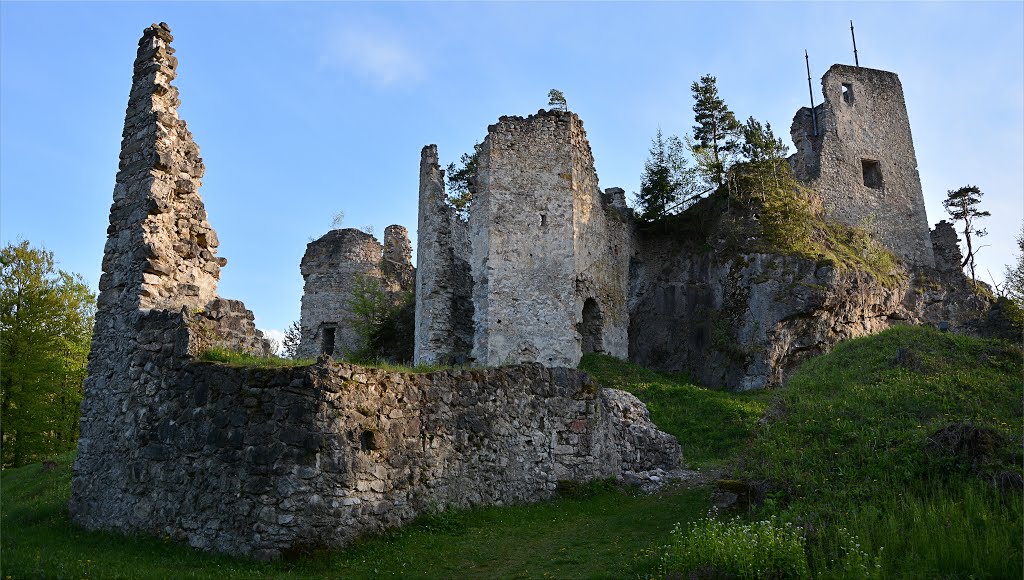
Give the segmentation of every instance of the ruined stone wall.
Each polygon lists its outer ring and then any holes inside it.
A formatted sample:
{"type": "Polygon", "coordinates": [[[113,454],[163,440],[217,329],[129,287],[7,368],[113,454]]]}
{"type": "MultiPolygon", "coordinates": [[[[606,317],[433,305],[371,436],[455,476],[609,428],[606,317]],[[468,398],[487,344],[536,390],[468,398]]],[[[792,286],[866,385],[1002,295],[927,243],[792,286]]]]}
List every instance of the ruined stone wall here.
{"type": "Polygon", "coordinates": [[[805,107],[796,114],[791,131],[797,151],[792,160],[797,176],[819,194],[827,216],[849,226],[865,228],[887,248],[910,265],[928,267],[934,264],[925,207],[911,131],[901,84],[896,74],[879,70],[834,64],[821,80],[825,101],[816,108],[818,136],[813,135],[811,111],[805,107]]]}
{"type": "Polygon", "coordinates": [[[542,110],[530,117],[503,117],[489,128],[479,154],[475,193],[469,221],[472,258],[474,321],[473,361],[484,365],[535,361],[550,366],[577,366],[582,353],[585,327],[600,338],[589,340],[588,345],[617,356],[625,356],[627,318],[625,306],[626,260],[616,261],[627,238],[625,221],[610,217],[599,190],[592,155],[580,119],[572,112],[542,110]],[[585,326],[583,311],[589,298],[600,315],[585,326]]]}
{"type": "Polygon", "coordinates": [[[297,353],[300,358],[312,358],[324,353],[341,357],[357,351],[362,345],[362,340],[352,325],[353,315],[351,303],[356,289],[375,284],[394,302],[400,302],[406,293],[413,291],[415,282],[415,270],[411,263],[411,245],[406,228],[396,225],[386,227],[383,247],[372,234],[353,228],[332,230],[320,238],[308,244],[300,265],[300,270],[305,282],[300,315],[301,342],[297,353]]]}
{"type": "Polygon", "coordinates": [[[598,388],[583,372],[534,366],[411,375],[326,362],[306,368],[249,369],[192,361],[187,355],[187,334],[180,333],[180,316],[155,310],[143,318],[139,328],[143,343],[155,345],[148,360],[155,372],[141,376],[139,388],[148,394],[134,411],[141,418],[132,435],[135,444],[108,464],[124,480],[102,504],[75,495],[71,507],[74,520],[85,527],[165,536],[202,549],[267,559],[275,558],[288,549],[345,545],[357,536],[402,524],[427,511],[529,502],[553,497],[558,480],[586,481],[626,472],[675,467],[680,449],[673,438],[654,429],[642,404],[628,393],[598,388]]]}
{"type": "Polygon", "coordinates": [[[456,363],[461,364],[468,362],[473,336],[473,282],[469,270],[469,257],[471,250],[467,225],[445,201],[444,171],[439,168],[437,145],[427,145],[421,151],[418,225],[417,240],[416,299],[414,361],[418,364],[456,363]]]}
{"type": "Polygon", "coordinates": [[[267,354],[270,346],[253,324],[253,315],[240,303],[217,298],[216,284],[226,260],[215,256],[218,240],[208,221],[198,190],[204,169],[199,150],[177,112],[178,90],[171,85],[177,64],[170,44],[172,37],[166,24],[148,26],[140,40],[126,115],[119,165],[113,196],[87,377],[85,384],[71,505],[73,516],[86,508],[99,520],[114,522],[134,509],[122,500],[132,477],[139,477],[123,459],[138,453],[138,435],[150,426],[158,409],[145,403],[169,385],[160,382],[161,372],[151,362],[179,347],[194,353],[209,346],[267,354]],[[175,324],[154,330],[152,321],[174,319],[175,324]]]}

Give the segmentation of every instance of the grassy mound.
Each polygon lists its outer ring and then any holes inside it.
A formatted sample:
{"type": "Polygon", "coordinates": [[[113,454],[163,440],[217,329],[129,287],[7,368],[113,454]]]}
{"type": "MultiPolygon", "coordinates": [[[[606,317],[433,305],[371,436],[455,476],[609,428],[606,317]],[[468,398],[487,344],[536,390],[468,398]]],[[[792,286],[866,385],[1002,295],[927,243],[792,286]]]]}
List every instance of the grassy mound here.
{"type": "Polygon", "coordinates": [[[655,371],[605,355],[586,354],[579,367],[588,372],[603,386],[631,392],[646,404],[654,423],[662,430],[677,437],[681,444],[684,462],[695,468],[720,466],[734,457],[747,443],[766,408],[771,393],[763,391],[740,393],[707,389],[696,385],[686,375],[655,371]]]}
{"type": "Polygon", "coordinates": [[[1021,347],[941,333],[927,328],[899,327],[877,335],[840,344],[833,353],[811,360],[798,370],[778,396],[744,456],[744,475],[751,480],[767,481],[774,492],[765,511],[800,523],[807,531],[812,566],[819,575],[843,555],[836,552],[843,534],[856,536],[865,552],[881,556],[884,577],[1022,577],[1022,399],[1024,388],[1021,347]]]}

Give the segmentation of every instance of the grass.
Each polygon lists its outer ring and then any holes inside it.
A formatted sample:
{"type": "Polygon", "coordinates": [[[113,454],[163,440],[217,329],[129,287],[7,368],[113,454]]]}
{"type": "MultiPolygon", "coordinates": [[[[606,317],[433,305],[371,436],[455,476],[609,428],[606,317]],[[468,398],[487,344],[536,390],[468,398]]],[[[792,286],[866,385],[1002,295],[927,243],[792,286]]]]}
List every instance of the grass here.
{"type": "Polygon", "coordinates": [[[315,359],[291,359],[274,356],[262,357],[242,352],[219,348],[210,348],[200,354],[199,360],[206,362],[212,362],[243,367],[270,368],[280,368],[308,366],[316,363],[315,359]]]}
{"type": "Polygon", "coordinates": [[[655,371],[605,355],[586,354],[579,367],[588,372],[603,386],[629,391],[645,402],[655,423],[660,429],[677,437],[682,447],[684,461],[694,468],[723,466],[746,445],[765,410],[771,393],[764,391],[738,393],[709,389],[697,386],[685,375],[655,371]]]}
{"type": "Polygon", "coordinates": [[[69,523],[67,509],[71,455],[64,455],[46,472],[40,464],[2,471],[2,574],[13,579],[42,577],[63,578],[328,578],[540,578],[551,577],[620,578],[633,576],[638,562],[633,557],[667,536],[676,522],[698,518],[707,510],[708,491],[700,489],[676,489],[660,495],[632,495],[600,481],[569,498],[531,505],[480,509],[424,517],[409,526],[378,537],[366,538],[346,550],[318,553],[290,562],[260,563],[199,552],[153,538],[125,537],[107,533],[82,531],[69,523]]]}
{"type": "Polygon", "coordinates": [[[1024,388],[1021,347],[1007,343],[973,339],[924,328],[898,327],[874,336],[841,343],[832,353],[811,360],[798,370],[773,404],[773,420],[761,425],[745,454],[743,475],[752,480],[769,480],[776,492],[766,511],[800,522],[808,531],[812,569],[822,574],[835,556],[838,530],[847,529],[872,554],[881,553],[884,577],[1022,577],[1024,525],[1021,490],[996,488],[992,482],[1020,477],[1022,460],[1021,434],[1024,388]]]}
{"type": "MultiPolygon", "coordinates": [[[[316,363],[316,359],[311,358],[297,359],[289,359],[276,356],[262,357],[238,351],[218,348],[211,348],[201,353],[198,360],[242,367],[269,368],[283,368],[309,366],[316,363]]],[[[418,365],[414,367],[391,363],[386,361],[373,359],[346,360],[342,359],[337,361],[360,366],[394,372],[413,373],[426,373],[451,368],[441,365],[418,365]]]]}

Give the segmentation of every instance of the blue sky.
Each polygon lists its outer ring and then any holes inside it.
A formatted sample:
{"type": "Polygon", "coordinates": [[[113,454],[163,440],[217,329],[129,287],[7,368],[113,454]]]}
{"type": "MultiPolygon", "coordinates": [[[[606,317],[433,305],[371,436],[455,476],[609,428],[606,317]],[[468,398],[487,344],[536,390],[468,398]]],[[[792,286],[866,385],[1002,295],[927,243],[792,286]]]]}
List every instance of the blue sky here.
{"type": "Polygon", "coordinates": [[[93,287],[97,285],[136,42],[149,23],[164,21],[172,26],[179,63],[180,115],[187,120],[208,166],[201,193],[229,264],[222,272],[220,295],[245,301],[261,328],[279,330],[298,318],[302,284],[298,266],[307,242],[329,230],[334,213],[345,211],[344,227],[373,226],[379,236],[393,222],[415,230],[419,152],[423,144],[437,143],[443,163],[457,159],[502,115],[527,115],[547,105],[547,90],[558,87],[585,122],[602,188],[617,186],[636,192],[649,143],[657,128],[679,135],[692,127],[690,84],[704,73],[717,76],[720,93],[738,117],[756,116],[786,136],[794,112],[808,101],[803,51],[809,50],[817,102],[821,101],[819,78],[832,63],[853,63],[848,20],[854,19],[861,65],[899,73],[906,95],[930,222],[945,218],[941,205],[946,191],[970,183],[983,188],[989,235],[979,257],[979,273],[998,277],[1011,260],[1024,212],[1024,3],[1,3],[0,11],[0,240],[25,239],[54,251],[62,268],[83,274],[93,287]]]}

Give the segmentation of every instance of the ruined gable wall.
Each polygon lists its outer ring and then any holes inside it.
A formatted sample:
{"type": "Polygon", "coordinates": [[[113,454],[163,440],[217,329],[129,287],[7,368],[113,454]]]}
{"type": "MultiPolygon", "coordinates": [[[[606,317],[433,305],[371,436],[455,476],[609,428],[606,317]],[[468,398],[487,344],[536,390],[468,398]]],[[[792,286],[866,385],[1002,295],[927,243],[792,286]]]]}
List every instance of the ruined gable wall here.
{"type": "Polygon", "coordinates": [[[122,500],[134,474],[130,458],[138,453],[138,436],[154,428],[159,412],[148,404],[167,388],[152,358],[178,350],[193,354],[211,345],[266,355],[270,347],[253,324],[253,315],[240,303],[216,298],[216,283],[225,260],[214,255],[219,241],[208,222],[198,190],[203,172],[203,163],[184,121],[177,116],[178,92],[171,84],[177,63],[170,45],[172,37],[166,24],[148,26],[140,40],[133,75],[103,261],[103,268],[83,403],[71,502],[72,520],[87,526],[128,518],[133,506],[122,500]],[[161,321],[154,330],[151,324],[155,318],[161,321]]]}
{"type": "Polygon", "coordinates": [[[530,117],[501,117],[498,123],[490,126],[479,155],[475,194],[470,218],[475,336],[472,357],[476,363],[488,365],[535,361],[550,366],[576,366],[580,357],[580,341],[576,331],[577,315],[575,284],[573,173],[576,153],[570,137],[577,117],[572,113],[543,110],[530,117]]]}
{"type": "Polygon", "coordinates": [[[625,207],[624,192],[620,189],[611,189],[605,194],[600,192],[591,149],[581,120],[573,114],[570,136],[574,158],[572,168],[573,217],[575,269],[576,316],[575,327],[581,336],[581,350],[607,353],[622,358],[628,357],[628,335],[629,317],[626,299],[629,290],[628,271],[632,247],[630,217],[625,207]],[[587,300],[595,300],[598,316],[591,315],[593,310],[586,305],[587,300]],[[599,337],[590,337],[595,325],[599,327],[599,337]]]}
{"type": "Polygon", "coordinates": [[[934,265],[923,196],[909,121],[899,77],[891,72],[834,64],[821,80],[826,102],[816,108],[819,137],[813,138],[810,109],[803,109],[796,114],[791,132],[797,147],[794,165],[798,177],[808,181],[810,187],[819,193],[827,216],[849,226],[866,228],[888,249],[911,265],[930,267],[934,265]],[[866,187],[862,160],[878,162],[881,174],[881,186],[866,187]],[[844,97],[843,84],[850,85],[853,99],[844,97]]]}
{"type": "Polygon", "coordinates": [[[469,258],[471,251],[467,225],[445,201],[444,171],[439,168],[437,145],[428,145],[421,150],[417,245],[415,337],[414,360],[415,364],[430,364],[454,362],[465,362],[471,349],[473,333],[472,279],[469,273],[469,258]]]}

